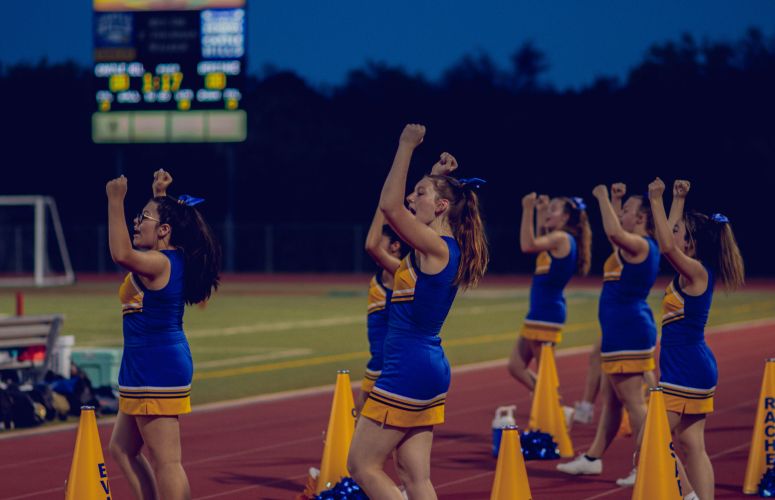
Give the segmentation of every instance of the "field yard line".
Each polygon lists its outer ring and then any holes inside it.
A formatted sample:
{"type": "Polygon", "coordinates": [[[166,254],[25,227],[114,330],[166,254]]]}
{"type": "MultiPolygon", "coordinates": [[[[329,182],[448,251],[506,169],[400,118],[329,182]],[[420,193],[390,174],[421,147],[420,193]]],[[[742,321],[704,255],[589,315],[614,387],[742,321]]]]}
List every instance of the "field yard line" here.
{"type": "Polygon", "coordinates": [[[279,350],[275,352],[253,355],[220,359],[203,362],[196,362],[196,369],[205,368],[215,368],[240,364],[255,362],[267,361],[291,357],[304,356],[314,352],[308,348],[301,348],[299,349],[293,349],[279,350]]]}
{"type": "MultiPolygon", "coordinates": [[[[305,320],[284,321],[269,323],[264,322],[252,324],[213,329],[189,329],[186,334],[189,339],[218,337],[267,332],[285,331],[297,329],[317,328],[357,324],[366,322],[366,313],[355,316],[343,316],[305,320]]],[[[498,311],[517,309],[517,305],[512,303],[487,306],[471,306],[454,309],[449,313],[453,317],[457,315],[481,314],[498,311]]]]}
{"type": "MultiPolygon", "coordinates": [[[[304,367],[356,359],[367,359],[370,354],[365,351],[352,352],[308,358],[295,360],[225,369],[200,372],[195,373],[194,380],[202,380],[238,376],[248,374],[259,373],[304,367]]],[[[443,346],[465,346],[490,343],[516,339],[517,331],[509,331],[503,333],[473,336],[443,341],[443,346]]],[[[568,332],[583,329],[597,324],[594,322],[571,325],[563,331],[568,332]]]]}

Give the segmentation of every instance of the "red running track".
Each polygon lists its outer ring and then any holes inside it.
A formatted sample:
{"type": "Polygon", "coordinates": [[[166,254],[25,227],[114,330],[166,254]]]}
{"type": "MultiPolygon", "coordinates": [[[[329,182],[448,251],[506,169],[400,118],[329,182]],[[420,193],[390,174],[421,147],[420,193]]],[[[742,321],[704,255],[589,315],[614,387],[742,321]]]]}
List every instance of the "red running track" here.
{"type": "MultiPolygon", "coordinates": [[[[330,390],[215,409],[198,409],[182,419],[184,459],[195,499],[290,499],[302,490],[308,467],[318,466],[322,451],[322,432],[326,426],[332,397],[330,390]]],[[[441,500],[488,499],[496,462],[490,455],[490,425],[496,405],[518,403],[518,424],[526,424],[529,408],[528,395],[507,374],[503,361],[494,365],[454,370],[447,410],[447,423],[436,430],[432,462],[433,481],[441,500]]],[[[708,336],[708,342],[717,357],[720,374],[715,413],[709,418],[706,434],[708,452],[715,467],[718,499],[739,498],[760,385],[765,358],[775,356],[775,343],[771,341],[775,320],[723,329],[708,336]]],[[[71,428],[40,434],[11,436],[0,440],[0,498],[7,500],[30,499],[62,499],[76,432],[71,428]]],[[[632,491],[615,486],[614,479],[626,475],[631,467],[632,440],[619,438],[604,457],[604,473],[597,477],[572,477],[555,472],[556,461],[526,463],[531,489],[535,499],[629,499],[632,491]]],[[[586,374],[587,356],[586,352],[560,356],[557,363],[564,397],[568,403],[580,398],[586,374]]],[[[114,500],[132,498],[116,464],[106,456],[114,500]]],[[[576,424],[571,434],[576,451],[583,451],[593,438],[594,427],[576,424]]],[[[100,434],[105,450],[110,436],[110,425],[100,425],[100,434]]]]}

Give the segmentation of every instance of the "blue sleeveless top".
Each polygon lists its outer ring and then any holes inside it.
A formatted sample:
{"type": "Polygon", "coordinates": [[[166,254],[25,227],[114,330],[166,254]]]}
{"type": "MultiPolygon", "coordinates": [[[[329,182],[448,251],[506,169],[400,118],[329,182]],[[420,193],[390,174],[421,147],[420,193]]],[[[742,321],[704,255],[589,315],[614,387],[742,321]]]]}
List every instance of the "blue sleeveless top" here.
{"type": "Polygon", "coordinates": [[[414,252],[410,252],[403,260],[395,274],[393,291],[390,303],[390,310],[388,326],[388,337],[394,334],[433,337],[437,337],[450,309],[456,295],[458,287],[453,284],[458,271],[461,256],[458,244],[454,238],[445,236],[443,238],[449,249],[449,260],[446,267],[440,272],[434,275],[428,275],[419,270],[414,252]]]}
{"type": "Polygon", "coordinates": [[[708,283],[705,292],[698,296],[687,295],[681,290],[679,282],[679,274],[675,277],[667,287],[663,301],[662,331],[661,346],[670,346],[700,344],[704,343],[704,331],[708,319],[713,297],[714,281],[714,276],[712,271],[706,267],[708,275],[708,283]]]}
{"type": "Polygon", "coordinates": [[[563,290],[577,270],[577,264],[578,252],[576,240],[571,234],[567,233],[570,244],[570,250],[567,256],[560,258],[552,257],[550,252],[546,251],[540,253],[536,259],[536,267],[530,290],[530,307],[526,319],[560,324],[564,324],[566,320],[566,303],[563,294],[563,290]]]}
{"type": "Polygon", "coordinates": [[[617,351],[623,349],[633,349],[629,341],[634,337],[647,336],[652,347],[656,342],[656,326],[652,312],[647,302],[648,295],[656,280],[659,271],[660,253],[656,241],[650,237],[646,237],[649,249],[646,259],[638,264],[627,263],[621,256],[621,252],[618,248],[609,258],[604,265],[604,283],[599,303],[599,319],[603,335],[603,352],[617,351]]]}
{"type": "Polygon", "coordinates": [[[185,304],[183,275],[184,271],[184,263],[182,250],[164,250],[160,251],[170,260],[170,276],[167,285],[160,290],[148,290],[132,272],[127,275],[119,290],[119,296],[122,304],[124,347],[136,347],[169,345],[187,341],[183,329],[183,316],[185,304]]]}

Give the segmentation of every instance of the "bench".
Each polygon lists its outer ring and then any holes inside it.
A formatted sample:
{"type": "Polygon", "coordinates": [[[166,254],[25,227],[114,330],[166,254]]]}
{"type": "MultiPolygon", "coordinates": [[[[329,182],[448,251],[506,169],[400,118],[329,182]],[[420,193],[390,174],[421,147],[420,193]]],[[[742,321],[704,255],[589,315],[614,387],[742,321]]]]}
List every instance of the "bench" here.
{"type": "Polygon", "coordinates": [[[0,370],[16,370],[19,376],[19,383],[40,381],[48,370],[52,368],[54,357],[54,350],[64,317],[60,314],[50,315],[20,316],[0,318],[0,370]]]}

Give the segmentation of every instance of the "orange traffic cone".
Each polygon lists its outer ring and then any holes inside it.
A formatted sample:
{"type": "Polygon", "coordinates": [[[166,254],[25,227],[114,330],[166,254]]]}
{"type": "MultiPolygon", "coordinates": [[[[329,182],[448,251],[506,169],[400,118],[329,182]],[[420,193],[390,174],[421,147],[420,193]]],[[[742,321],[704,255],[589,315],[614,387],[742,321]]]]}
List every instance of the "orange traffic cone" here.
{"type": "Polygon", "coordinates": [[[490,500],[532,500],[524,459],[521,450],[518,427],[514,426],[507,426],[503,428],[495,475],[490,500]]]}
{"type": "Polygon", "coordinates": [[[558,391],[559,383],[554,355],[554,349],[552,343],[544,343],[542,347],[538,376],[533,398],[528,428],[532,431],[539,430],[546,433],[551,434],[558,446],[560,457],[567,458],[573,456],[573,446],[567,428],[564,413],[560,403],[558,391]]]}
{"type": "Polygon", "coordinates": [[[658,387],[651,389],[641,448],[637,468],[637,473],[632,500],[678,500],[682,498],[680,491],[677,462],[672,441],[662,389],[658,387]]]}
{"type": "Polygon", "coordinates": [[[756,416],[743,486],[743,494],[758,494],[758,486],[765,472],[775,464],[775,358],[771,358],[766,361],[764,374],[758,403],[756,416]]]}
{"type": "Polygon", "coordinates": [[[111,496],[107,473],[97,427],[94,406],[82,406],[79,424],[77,433],[73,459],[66,486],[65,498],[72,500],[110,500],[111,496]]]}
{"type": "Polygon", "coordinates": [[[332,407],[325,439],[323,455],[315,492],[318,494],[333,487],[344,477],[349,477],[347,466],[348,454],[355,428],[356,414],[352,389],[350,381],[349,370],[338,370],[332,407]]]}
{"type": "Polygon", "coordinates": [[[622,408],[622,413],[620,426],[617,432],[616,437],[626,437],[632,435],[632,430],[630,421],[629,414],[626,409],[622,408]]]}

